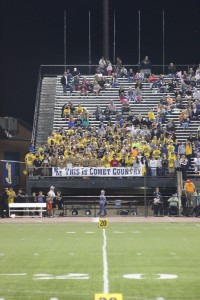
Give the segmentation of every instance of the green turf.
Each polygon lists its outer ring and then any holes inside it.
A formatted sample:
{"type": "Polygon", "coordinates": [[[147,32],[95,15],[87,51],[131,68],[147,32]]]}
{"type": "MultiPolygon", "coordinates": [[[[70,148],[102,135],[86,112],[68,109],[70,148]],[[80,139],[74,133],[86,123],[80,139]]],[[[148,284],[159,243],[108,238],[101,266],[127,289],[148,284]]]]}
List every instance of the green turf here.
{"type": "MultiPolygon", "coordinates": [[[[0,229],[0,297],[6,300],[37,299],[46,300],[52,298],[74,300],[94,300],[94,293],[102,293],[104,288],[103,281],[103,260],[102,256],[103,236],[103,230],[98,228],[97,223],[88,224],[74,223],[59,223],[51,224],[36,223],[32,224],[1,224],[0,229]],[[59,277],[72,273],[88,274],[90,279],[70,279],[59,277]],[[7,275],[9,274],[27,274],[25,275],[7,275]],[[43,274],[40,276],[34,275],[43,274]]],[[[135,299],[140,300],[155,299],[161,297],[166,300],[196,300],[200,299],[200,293],[199,289],[200,275],[199,269],[200,263],[200,244],[199,239],[200,225],[196,223],[152,223],[148,224],[134,223],[110,223],[108,228],[106,229],[109,289],[110,293],[122,293],[124,300],[135,299]],[[174,274],[178,276],[176,279],[160,280],[158,274],[174,274]],[[143,274],[141,280],[122,278],[126,274],[143,274]]]]}

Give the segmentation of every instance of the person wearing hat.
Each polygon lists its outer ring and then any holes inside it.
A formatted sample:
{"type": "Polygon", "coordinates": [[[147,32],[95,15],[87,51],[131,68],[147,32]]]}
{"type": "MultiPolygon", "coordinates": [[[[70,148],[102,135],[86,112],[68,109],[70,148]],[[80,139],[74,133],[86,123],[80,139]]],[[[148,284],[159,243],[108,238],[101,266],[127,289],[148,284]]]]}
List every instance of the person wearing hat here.
{"type": "Polygon", "coordinates": [[[194,194],[196,190],[194,183],[192,182],[188,179],[187,179],[185,184],[185,188],[187,200],[187,207],[191,207],[192,205],[192,197],[194,194]]]}
{"type": "Polygon", "coordinates": [[[105,190],[102,190],[100,196],[99,205],[100,203],[100,209],[97,215],[97,216],[101,216],[102,212],[105,214],[102,216],[107,216],[106,205],[107,203],[105,195],[105,190]]]}

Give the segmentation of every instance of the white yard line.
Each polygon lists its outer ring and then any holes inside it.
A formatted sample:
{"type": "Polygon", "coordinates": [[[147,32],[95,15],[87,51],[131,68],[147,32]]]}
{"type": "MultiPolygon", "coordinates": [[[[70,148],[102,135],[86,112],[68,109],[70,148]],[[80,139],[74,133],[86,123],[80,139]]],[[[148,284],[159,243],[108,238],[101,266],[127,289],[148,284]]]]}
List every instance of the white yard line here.
{"type": "Polygon", "coordinates": [[[109,287],[108,272],[108,268],[107,251],[107,242],[106,231],[107,230],[103,229],[103,290],[104,294],[108,294],[109,292],[109,287]]]}
{"type": "Polygon", "coordinates": [[[25,276],[28,274],[26,273],[1,273],[0,276],[25,276]]]}

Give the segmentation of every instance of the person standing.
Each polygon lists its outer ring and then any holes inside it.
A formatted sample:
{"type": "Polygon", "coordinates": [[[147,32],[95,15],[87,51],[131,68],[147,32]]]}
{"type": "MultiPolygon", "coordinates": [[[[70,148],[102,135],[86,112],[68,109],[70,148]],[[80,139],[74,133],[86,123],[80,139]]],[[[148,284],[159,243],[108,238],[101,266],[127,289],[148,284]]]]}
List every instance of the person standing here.
{"type": "Polygon", "coordinates": [[[163,215],[163,211],[162,202],[161,195],[160,191],[158,187],[156,187],[154,192],[153,195],[153,206],[154,216],[163,215]]]}
{"type": "Polygon", "coordinates": [[[149,56],[145,56],[144,60],[142,60],[140,70],[141,68],[141,72],[144,73],[145,77],[148,78],[151,74],[151,62],[148,57],[149,56]]]}
{"type": "Polygon", "coordinates": [[[0,201],[0,217],[3,218],[5,217],[4,212],[5,211],[6,213],[6,215],[7,219],[9,217],[9,213],[8,198],[8,189],[7,186],[4,190],[4,191],[1,196],[0,201]]]}
{"type": "Polygon", "coordinates": [[[107,216],[106,205],[107,203],[105,195],[105,191],[103,190],[102,189],[100,196],[99,205],[100,203],[100,209],[97,215],[97,216],[101,216],[102,212],[105,214],[102,216],[107,216]]]}
{"type": "Polygon", "coordinates": [[[49,217],[53,217],[53,208],[54,210],[53,205],[55,196],[55,192],[54,191],[55,187],[53,186],[51,186],[49,192],[48,191],[46,200],[47,204],[47,214],[49,217]]]}
{"type": "Polygon", "coordinates": [[[16,194],[14,190],[13,191],[13,187],[9,187],[8,191],[7,189],[8,199],[8,203],[14,203],[15,202],[16,194]]]}
{"type": "Polygon", "coordinates": [[[194,183],[192,182],[188,179],[187,178],[185,185],[185,189],[187,200],[187,207],[193,207],[192,198],[193,197],[196,190],[194,183]]]}

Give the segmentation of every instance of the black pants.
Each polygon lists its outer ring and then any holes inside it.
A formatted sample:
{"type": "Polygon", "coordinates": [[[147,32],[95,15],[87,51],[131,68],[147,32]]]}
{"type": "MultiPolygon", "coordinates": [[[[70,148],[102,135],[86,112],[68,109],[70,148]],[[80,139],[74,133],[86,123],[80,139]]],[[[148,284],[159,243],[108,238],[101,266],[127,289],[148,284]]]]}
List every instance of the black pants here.
{"type": "Polygon", "coordinates": [[[154,216],[163,215],[163,208],[162,204],[153,204],[154,215],[156,215],[154,216]]]}
{"type": "Polygon", "coordinates": [[[178,210],[177,206],[169,206],[169,215],[177,215],[178,214],[178,210]]]}
{"type": "Polygon", "coordinates": [[[0,214],[1,218],[6,217],[4,216],[9,217],[9,208],[8,203],[1,203],[0,208],[0,214]],[[6,212],[4,212],[5,209],[6,212]]]}

